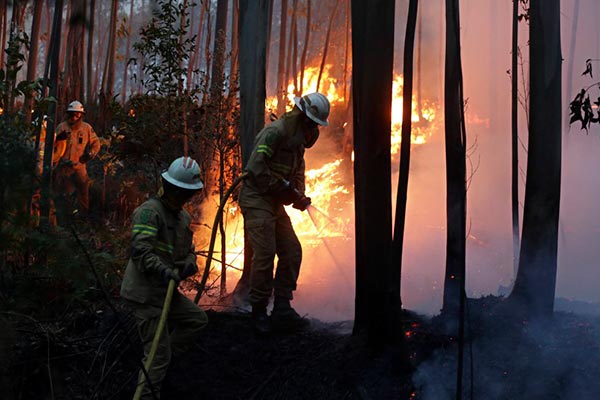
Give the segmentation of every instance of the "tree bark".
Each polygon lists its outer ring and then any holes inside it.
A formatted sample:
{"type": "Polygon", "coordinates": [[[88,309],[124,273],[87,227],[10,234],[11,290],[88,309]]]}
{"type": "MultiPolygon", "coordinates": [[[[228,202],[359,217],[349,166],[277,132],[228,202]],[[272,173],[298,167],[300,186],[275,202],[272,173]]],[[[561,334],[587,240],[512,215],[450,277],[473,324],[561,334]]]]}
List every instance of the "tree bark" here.
{"type": "Polygon", "coordinates": [[[447,233],[446,266],[444,288],[443,313],[447,315],[460,315],[460,304],[464,296],[466,228],[466,137],[464,117],[464,107],[462,87],[462,72],[460,48],[460,28],[458,0],[446,0],[446,38],[444,115],[445,119],[445,137],[447,200],[446,204],[447,216],[447,233]]]}
{"type": "Polygon", "coordinates": [[[67,53],[68,57],[66,61],[64,89],[64,98],[69,102],[73,100],[82,100],[84,91],[83,84],[83,75],[84,46],[85,8],[85,2],[78,0],[71,0],[70,4],[71,12],[71,17],[69,21],[69,29],[67,39],[67,53]]]}
{"type": "Polygon", "coordinates": [[[391,201],[391,170],[390,151],[394,29],[394,0],[376,0],[370,1],[352,0],[353,93],[354,115],[354,149],[356,256],[356,284],[354,334],[366,334],[370,346],[377,351],[382,350],[391,341],[387,330],[391,315],[401,310],[392,310],[389,302],[387,281],[391,270],[391,242],[392,238],[391,201]]]}
{"type": "Polygon", "coordinates": [[[519,261],[519,269],[511,296],[525,317],[550,317],[553,312],[556,285],[558,226],[560,203],[561,165],[561,60],[560,37],[560,0],[530,0],[530,116],[531,120],[528,147],[527,174],[523,220],[523,228],[519,261]]]}
{"type": "Polygon", "coordinates": [[[219,101],[222,96],[222,92],[224,81],[224,66],[227,31],[227,16],[228,0],[218,0],[217,5],[217,11],[215,25],[215,38],[213,46],[212,58],[211,87],[210,92],[211,98],[211,102],[219,101]]]}
{"type": "Polygon", "coordinates": [[[134,0],[131,0],[130,4],[129,15],[129,22],[127,30],[127,36],[125,48],[125,53],[123,75],[123,79],[121,95],[121,103],[125,105],[127,98],[128,76],[128,67],[130,55],[131,35],[132,35],[133,19],[134,0]]]}
{"type": "Polygon", "coordinates": [[[87,90],[86,91],[86,103],[90,103],[95,97],[95,91],[93,87],[93,59],[94,40],[95,12],[95,0],[90,0],[89,14],[88,39],[87,46],[86,83],[87,90]]]}
{"type": "MultiPolygon", "coordinates": [[[[38,47],[39,49],[40,30],[42,10],[45,1],[40,0],[34,2],[30,40],[30,45],[28,57],[27,77],[27,81],[31,82],[35,80],[37,75],[38,47]]],[[[31,93],[27,93],[24,104],[24,111],[26,120],[26,124],[30,124],[32,116],[31,110],[33,109],[34,99],[31,93]]]]}
{"type": "MultiPolygon", "coordinates": [[[[573,98],[572,94],[573,72],[574,60],[576,45],[576,37],[578,25],[579,8],[580,2],[579,0],[575,0],[574,5],[573,16],[573,20],[571,28],[571,35],[569,49],[569,54],[567,67],[566,80],[567,78],[566,87],[566,100],[567,102],[564,109],[567,110],[569,109],[569,101],[573,98]]],[[[564,128],[567,132],[570,126],[568,118],[565,118],[564,128]]]]}
{"type": "Polygon", "coordinates": [[[116,52],[116,30],[117,22],[118,0],[112,0],[109,34],[109,41],[108,46],[102,86],[102,90],[106,101],[110,102],[113,94],[114,84],[115,60],[116,52]]]}
{"type": "MultiPolygon", "coordinates": [[[[267,0],[240,0],[239,29],[239,37],[240,51],[239,55],[240,75],[240,127],[242,158],[242,165],[244,168],[253,149],[254,136],[264,127],[264,117],[266,93],[266,70],[267,24],[269,4],[267,0]]],[[[249,282],[251,267],[251,258],[252,254],[250,245],[245,234],[244,268],[240,279],[235,289],[235,296],[246,302],[249,288],[249,282]]]]}
{"type": "Polygon", "coordinates": [[[277,74],[276,92],[277,100],[277,108],[276,112],[278,116],[282,116],[285,111],[287,100],[287,87],[285,70],[286,48],[287,15],[287,8],[288,0],[281,0],[281,6],[279,40],[278,65],[277,74]]]}
{"type": "Polygon", "coordinates": [[[513,244],[513,268],[515,277],[518,269],[519,249],[520,244],[519,231],[519,186],[518,139],[518,37],[518,24],[519,4],[520,0],[513,0],[512,42],[511,91],[511,156],[511,163],[512,167],[511,174],[511,186],[512,222],[513,244]]]}

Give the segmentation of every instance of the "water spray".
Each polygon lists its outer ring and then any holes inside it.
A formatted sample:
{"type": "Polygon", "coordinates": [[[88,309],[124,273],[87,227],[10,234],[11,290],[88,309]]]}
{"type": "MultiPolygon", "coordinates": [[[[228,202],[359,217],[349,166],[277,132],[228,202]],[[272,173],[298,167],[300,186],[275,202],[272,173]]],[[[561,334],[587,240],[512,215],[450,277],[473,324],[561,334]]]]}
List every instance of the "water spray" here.
{"type": "Polygon", "coordinates": [[[351,286],[351,282],[346,275],[341,265],[338,261],[331,249],[328,242],[325,237],[321,236],[321,232],[324,226],[320,229],[315,218],[317,212],[320,214],[330,223],[334,222],[328,215],[311,204],[309,204],[306,209],[310,217],[311,221],[317,230],[318,231],[318,235],[341,275],[348,285],[351,286]]]}

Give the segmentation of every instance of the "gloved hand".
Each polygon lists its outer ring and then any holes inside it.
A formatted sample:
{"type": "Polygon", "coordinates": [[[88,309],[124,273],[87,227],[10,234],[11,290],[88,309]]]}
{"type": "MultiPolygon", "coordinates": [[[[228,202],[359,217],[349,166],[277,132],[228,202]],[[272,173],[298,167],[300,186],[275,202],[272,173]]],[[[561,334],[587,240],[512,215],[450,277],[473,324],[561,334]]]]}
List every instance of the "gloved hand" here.
{"type": "Polygon", "coordinates": [[[285,205],[289,205],[295,202],[299,199],[301,195],[293,186],[289,181],[283,180],[283,190],[277,193],[277,197],[280,202],[285,205]]]}
{"type": "Polygon", "coordinates": [[[176,284],[180,284],[179,283],[182,279],[178,272],[176,270],[166,267],[165,267],[160,271],[163,281],[167,284],[169,284],[170,280],[174,280],[176,284]]]}
{"type": "Polygon", "coordinates": [[[293,203],[292,207],[301,211],[305,211],[308,206],[311,205],[311,198],[301,194],[299,198],[293,203]]]}
{"type": "Polygon", "coordinates": [[[180,270],[179,275],[182,281],[194,275],[198,272],[198,269],[196,264],[191,262],[179,261],[181,262],[176,262],[175,265],[178,268],[179,272],[180,270]]]}
{"type": "Polygon", "coordinates": [[[67,140],[68,136],[68,132],[64,130],[58,133],[57,132],[56,139],[58,141],[63,140],[67,140]]]}

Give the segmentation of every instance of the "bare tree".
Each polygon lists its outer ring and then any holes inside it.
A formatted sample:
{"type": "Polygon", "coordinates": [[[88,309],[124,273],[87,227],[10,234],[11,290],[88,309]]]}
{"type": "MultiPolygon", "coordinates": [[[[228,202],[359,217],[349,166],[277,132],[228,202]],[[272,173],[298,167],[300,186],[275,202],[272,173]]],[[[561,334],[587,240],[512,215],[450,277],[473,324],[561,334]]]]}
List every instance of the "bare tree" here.
{"type": "Polygon", "coordinates": [[[530,115],[531,119],[528,146],[527,172],[522,236],[519,263],[519,268],[510,300],[516,303],[517,311],[527,317],[550,317],[553,312],[556,284],[558,229],[560,202],[561,164],[561,120],[562,116],[561,83],[560,10],[560,0],[531,0],[529,12],[530,18],[530,80],[531,90],[530,115]]]}
{"type": "MultiPolygon", "coordinates": [[[[28,57],[27,80],[31,82],[36,78],[37,72],[38,52],[39,44],[42,9],[45,1],[34,1],[34,5],[30,38],[30,45],[28,57]]],[[[31,123],[31,111],[33,107],[34,98],[29,92],[26,96],[24,104],[24,111],[27,124],[31,123]]]]}

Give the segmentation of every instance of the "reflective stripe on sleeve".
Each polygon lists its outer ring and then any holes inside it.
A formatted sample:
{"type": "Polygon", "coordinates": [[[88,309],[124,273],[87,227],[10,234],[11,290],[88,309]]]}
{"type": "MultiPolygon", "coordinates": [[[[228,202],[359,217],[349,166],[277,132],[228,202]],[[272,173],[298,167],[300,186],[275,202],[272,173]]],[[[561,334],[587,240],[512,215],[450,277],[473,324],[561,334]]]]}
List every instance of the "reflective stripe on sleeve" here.
{"type": "Polygon", "coordinates": [[[173,246],[169,245],[168,243],[157,241],[157,242],[155,245],[155,249],[170,254],[174,253],[173,252],[173,246]]]}
{"type": "Polygon", "coordinates": [[[151,236],[156,236],[158,229],[155,227],[150,225],[138,224],[134,224],[132,232],[135,233],[140,233],[145,234],[151,236]]]}
{"type": "Polygon", "coordinates": [[[257,153],[263,153],[270,157],[273,155],[273,151],[269,146],[265,145],[258,145],[257,148],[257,153]]]}

